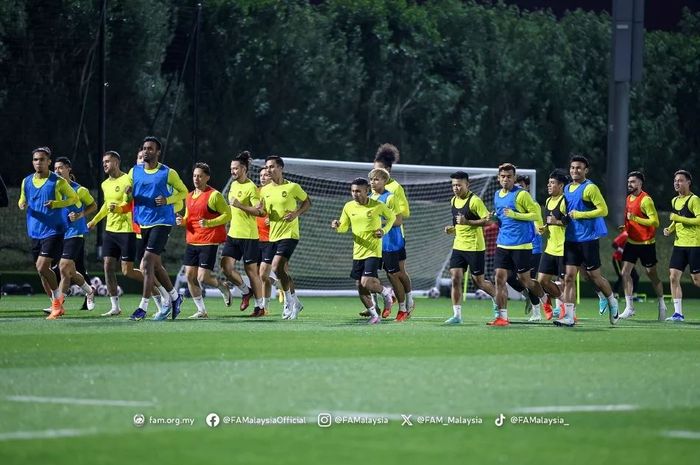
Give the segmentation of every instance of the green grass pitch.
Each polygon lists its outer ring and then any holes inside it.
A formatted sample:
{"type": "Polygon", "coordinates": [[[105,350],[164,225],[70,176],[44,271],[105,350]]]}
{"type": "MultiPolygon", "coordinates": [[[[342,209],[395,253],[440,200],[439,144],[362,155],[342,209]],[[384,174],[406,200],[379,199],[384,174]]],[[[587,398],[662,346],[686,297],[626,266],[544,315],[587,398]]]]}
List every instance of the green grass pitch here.
{"type": "Polygon", "coordinates": [[[700,322],[695,317],[695,302],[688,300],[685,324],[657,323],[655,302],[637,303],[637,316],[612,327],[597,311],[597,300],[589,299],[579,306],[579,325],[574,328],[554,328],[549,322],[527,324],[522,302],[510,302],[511,327],[492,328],[485,326],[490,316],[490,301],[468,301],[464,306],[464,324],[450,328],[441,324],[452,312],[448,299],[420,299],[414,317],[405,324],[388,321],[369,327],[356,314],[362,307],[355,298],[304,298],[305,308],[297,321],[281,321],[279,303],[272,303],[272,315],[261,319],[248,318],[235,307],[225,308],[221,299],[206,299],[210,320],[186,320],[195,308],[188,299],[179,320],[131,322],[127,318],[139,300],[134,296],[122,298],[123,316],[108,319],[99,317],[109,304],[106,298],[98,298],[98,308],[90,313],[77,310],[82,300],[69,297],[66,316],[58,321],[45,321],[40,310],[49,303],[45,297],[3,297],[0,301],[0,464],[244,463],[249,464],[475,463],[536,464],[562,463],[667,464],[696,463],[700,445],[700,322]],[[308,423],[264,426],[237,424],[206,426],[205,419],[212,411],[223,417],[300,417],[308,423]],[[388,418],[388,424],[337,424],[321,429],[316,416],[324,411],[338,417],[388,418]],[[150,424],[158,418],[193,418],[194,426],[150,424]],[[448,417],[464,417],[482,424],[448,424],[448,417]],[[141,428],[132,425],[134,414],[144,414],[147,424],[141,428]],[[563,421],[567,425],[538,425],[538,421],[563,421]],[[502,428],[494,423],[499,414],[505,415],[502,428]],[[403,425],[402,414],[410,417],[413,426],[403,425]],[[512,424],[511,418],[534,423],[512,424]]]}

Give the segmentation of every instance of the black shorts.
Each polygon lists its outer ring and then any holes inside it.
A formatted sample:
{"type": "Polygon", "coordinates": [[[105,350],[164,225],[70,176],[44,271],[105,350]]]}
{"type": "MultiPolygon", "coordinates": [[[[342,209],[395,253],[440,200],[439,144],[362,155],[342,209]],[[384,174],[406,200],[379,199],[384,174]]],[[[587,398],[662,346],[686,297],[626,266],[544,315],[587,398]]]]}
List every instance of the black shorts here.
{"type": "Polygon", "coordinates": [[[216,262],[218,245],[214,244],[210,245],[192,245],[188,244],[185,251],[183,262],[184,266],[204,268],[209,270],[213,270],[216,262]]]}
{"type": "Polygon", "coordinates": [[[396,251],[382,251],[382,264],[383,268],[387,273],[391,274],[396,273],[400,271],[400,261],[405,259],[406,256],[404,247],[400,250],[396,251]]]}
{"type": "Polygon", "coordinates": [[[65,259],[74,261],[77,264],[83,259],[84,255],[84,245],[85,241],[83,237],[73,237],[68,239],[64,239],[63,250],[61,257],[61,259],[65,259]]]}
{"type": "Polygon", "coordinates": [[[540,260],[538,272],[547,275],[555,276],[559,276],[565,269],[563,256],[555,256],[545,253],[543,253],[540,260]]]}
{"type": "Polygon", "coordinates": [[[43,239],[32,239],[32,253],[35,263],[39,257],[48,257],[52,259],[52,261],[57,262],[61,257],[63,249],[64,239],[63,234],[46,237],[43,239]]]}
{"type": "Polygon", "coordinates": [[[172,226],[162,225],[158,225],[146,228],[142,227],[141,232],[143,244],[145,244],[145,251],[153,254],[160,255],[165,249],[172,226]]]}
{"type": "Polygon", "coordinates": [[[689,266],[691,275],[692,274],[700,273],[700,247],[694,247],[674,246],[673,249],[670,261],[669,268],[684,271],[687,265],[689,266]]]}
{"type": "Polygon", "coordinates": [[[583,242],[575,242],[565,241],[564,246],[564,257],[566,266],[574,266],[578,267],[584,264],[587,271],[592,271],[598,269],[601,265],[599,249],[599,239],[583,242]]]}
{"type": "Polygon", "coordinates": [[[505,249],[497,246],[494,261],[494,268],[498,269],[498,268],[516,272],[518,274],[531,271],[532,249],[505,249]]]}
{"type": "Polygon", "coordinates": [[[530,272],[531,270],[531,278],[536,279],[540,266],[541,258],[543,254],[541,253],[533,253],[532,252],[530,266],[531,264],[530,272]]]}
{"type": "Polygon", "coordinates": [[[655,244],[635,244],[627,243],[624,248],[622,257],[622,261],[628,262],[636,264],[638,258],[644,268],[650,268],[657,264],[656,249],[655,244]]]}
{"type": "Polygon", "coordinates": [[[453,249],[450,259],[449,265],[449,269],[458,268],[465,270],[469,268],[471,276],[479,276],[485,274],[485,251],[464,251],[453,249]]]}
{"type": "Polygon", "coordinates": [[[222,257],[230,257],[238,261],[243,260],[244,265],[253,263],[257,263],[259,252],[259,241],[256,239],[238,239],[227,236],[222,253],[222,257]]]}
{"type": "Polygon", "coordinates": [[[276,248],[274,243],[267,241],[258,241],[258,264],[263,262],[271,264],[275,254],[276,248]]]}
{"type": "Polygon", "coordinates": [[[105,231],[103,235],[102,256],[105,257],[112,257],[127,262],[134,262],[136,251],[136,237],[135,233],[121,233],[105,231]]]}
{"type": "Polygon", "coordinates": [[[362,276],[378,277],[378,271],[382,265],[382,259],[377,257],[371,257],[361,260],[353,260],[353,265],[350,277],[356,280],[360,280],[362,276]]]}
{"type": "Polygon", "coordinates": [[[283,239],[275,242],[276,249],[275,251],[275,255],[280,255],[284,257],[288,260],[290,259],[294,251],[297,246],[299,241],[296,239],[283,239]]]}
{"type": "Polygon", "coordinates": [[[146,244],[143,240],[140,233],[136,235],[136,250],[134,263],[138,264],[139,266],[142,259],[145,252],[146,244]]]}

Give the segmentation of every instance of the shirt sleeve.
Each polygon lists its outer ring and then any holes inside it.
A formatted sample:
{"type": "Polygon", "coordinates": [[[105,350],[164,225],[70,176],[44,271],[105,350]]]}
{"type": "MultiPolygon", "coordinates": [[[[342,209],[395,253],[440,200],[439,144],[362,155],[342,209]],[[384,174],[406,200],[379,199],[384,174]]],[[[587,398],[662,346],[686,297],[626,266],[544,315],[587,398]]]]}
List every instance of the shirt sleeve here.
{"type": "Polygon", "coordinates": [[[292,193],[293,197],[300,201],[304,201],[308,198],[308,194],[304,191],[300,185],[295,183],[294,188],[293,186],[292,193]]]}
{"type": "Polygon", "coordinates": [[[220,214],[218,217],[211,219],[205,221],[206,227],[214,227],[226,224],[231,220],[231,209],[222,194],[217,191],[210,196],[208,200],[208,207],[220,214]]]}
{"type": "Polygon", "coordinates": [[[490,214],[483,201],[481,198],[475,196],[472,201],[470,210],[481,219],[488,218],[490,214]]]}
{"type": "Polygon", "coordinates": [[[523,211],[519,211],[511,210],[511,214],[507,215],[511,218],[522,221],[533,221],[541,220],[540,208],[529,193],[523,189],[517,196],[516,201],[516,208],[523,211]]]}
{"type": "Polygon", "coordinates": [[[404,219],[410,217],[410,210],[408,201],[403,186],[397,183],[399,185],[393,194],[394,196],[395,194],[398,207],[398,211],[404,219]]]}
{"type": "Polygon", "coordinates": [[[589,211],[579,211],[575,214],[574,219],[591,219],[601,217],[606,217],[608,213],[608,208],[604,198],[598,186],[594,184],[588,184],[585,189],[582,196],[583,200],[592,203],[595,208],[589,211]]]}
{"type": "Polygon", "coordinates": [[[659,227],[659,220],[657,212],[653,201],[651,197],[647,196],[641,201],[641,211],[649,218],[643,218],[635,216],[633,221],[644,226],[648,226],[659,227]]]}
{"type": "Polygon", "coordinates": [[[27,203],[25,195],[25,188],[24,190],[25,180],[27,179],[23,179],[21,184],[20,195],[19,199],[18,200],[18,207],[23,204],[25,204],[27,203]]]}
{"type": "Polygon", "coordinates": [[[180,202],[184,201],[186,197],[188,192],[187,188],[176,171],[170,168],[168,174],[168,184],[173,187],[173,193],[167,197],[167,204],[170,205],[180,202]]]}
{"type": "Polygon", "coordinates": [[[95,203],[95,201],[88,189],[83,186],[82,186],[78,189],[77,193],[80,200],[84,207],[87,207],[95,203]]]}
{"type": "Polygon", "coordinates": [[[347,205],[343,207],[343,208],[339,222],[340,222],[339,227],[338,225],[337,232],[339,233],[343,233],[347,232],[350,226],[350,217],[347,212],[347,205]]]}
{"type": "Polygon", "coordinates": [[[56,184],[56,188],[57,200],[52,201],[52,208],[64,208],[69,206],[78,204],[80,201],[77,193],[64,178],[60,178],[56,184]],[[61,200],[61,195],[63,197],[61,200]]]}
{"type": "Polygon", "coordinates": [[[673,213],[669,216],[671,220],[685,225],[693,226],[700,225],[700,198],[694,195],[690,200],[688,204],[689,210],[696,216],[693,218],[689,218],[673,213]]]}

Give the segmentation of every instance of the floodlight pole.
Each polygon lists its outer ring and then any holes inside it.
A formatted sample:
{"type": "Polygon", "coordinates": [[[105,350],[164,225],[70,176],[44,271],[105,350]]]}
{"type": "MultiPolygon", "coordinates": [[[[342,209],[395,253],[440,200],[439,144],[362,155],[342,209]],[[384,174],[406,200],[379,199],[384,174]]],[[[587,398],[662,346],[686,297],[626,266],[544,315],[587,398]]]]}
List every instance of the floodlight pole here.
{"type": "MultiPolygon", "coordinates": [[[[103,181],[105,176],[102,166],[102,158],[106,149],[106,89],[107,85],[106,78],[106,30],[107,0],[102,0],[100,20],[98,36],[98,51],[99,55],[98,78],[99,82],[98,91],[98,124],[97,147],[97,174],[96,179],[103,181]]],[[[96,229],[96,255],[98,259],[102,259],[102,238],[104,227],[104,222],[99,222],[96,229]]],[[[102,191],[101,185],[98,185],[97,194],[97,204],[101,206],[104,202],[104,195],[102,191]]]]}

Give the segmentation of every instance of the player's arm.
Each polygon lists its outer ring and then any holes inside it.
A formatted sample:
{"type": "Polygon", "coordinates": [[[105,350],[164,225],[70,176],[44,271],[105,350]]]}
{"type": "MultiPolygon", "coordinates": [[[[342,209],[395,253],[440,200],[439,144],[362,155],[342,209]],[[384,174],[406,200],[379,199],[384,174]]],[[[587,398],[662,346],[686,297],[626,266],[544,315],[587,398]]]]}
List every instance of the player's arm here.
{"type": "Polygon", "coordinates": [[[297,184],[292,192],[290,192],[297,200],[301,202],[297,210],[288,213],[282,218],[286,221],[291,221],[305,213],[311,207],[311,203],[310,198],[306,192],[297,184]]]}
{"type": "Polygon", "coordinates": [[[242,204],[238,199],[234,197],[231,201],[231,206],[239,209],[253,216],[265,216],[264,210],[261,205],[261,198],[258,193],[257,189],[253,188],[249,197],[250,202],[250,206],[242,204]]]}
{"type": "Polygon", "coordinates": [[[401,226],[403,222],[403,217],[400,211],[399,211],[395,196],[393,194],[388,196],[387,202],[387,206],[394,212],[396,218],[392,226],[396,227],[397,226],[401,226]]]}
{"type": "Polygon", "coordinates": [[[166,198],[166,204],[171,205],[185,200],[188,192],[186,185],[183,182],[178,174],[174,169],[170,168],[168,173],[168,177],[167,182],[173,189],[173,193],[166,198]]]}
{"type": "Polygon", "coordinates": [[[73,205],[79,204],[80,200],[77,193],[75,191],[65,179],[60,178],[56,184],[56,200],[48,201],[46,205],[47,206],[52,209],[63,208],[73,205]],[[62,200],[57,200],[63,196],[62,200]]]}
{"type": "Polygon", "coordinates": [[[225,199],[221,193],[217,191],[210,196],[208,202],[208,206],[211,210],[216,211],[220,215],[212,219],[202,219],[202,226],[209,228],[227,224],[231,219],[231,210],[225,199]]]}
{"type": "Polygon", "coordinates": [[[88,189],[82,186],[77,191],[80,201],[84,207],[82,211],[78,213],[74,212],[70,212],[68,216],[70,221],[74,222],[81,218],[84,218],[93,213],[97,210],[97,206],[95,202],[88,189]]]}
{"type": "Polygon", "coordinates": [[[653,201],[650,196],[646,196],[641,203],[641,211],[649,218],[643,218],[635,215],[631,213],[628,213],[628,219],[644,226],[649,226],[658,227],[660,223],[659,224],[659,219],[658,214],[653,201]]]}
{"type": "Polygon", "coordinates": [[[479,219],[473,220],[464,220],[467,222],[464,224],[471,226],[484,227],[490,220],[490,214],[484,203],[482,199],[474,195],[470,207],[470,211],[479,217],[479,219]]]}
{"type": "Polygon", "coordinates": [[[410,210],[409,205],[405,191],[403,187],[399,184],[393,195],[396,196],[397,206],[397,210],[402,216],[402,218],[406,218],[410,217],[410,210]]]}
{"type": "MultiPolygon", "coordinates": [[[[180,215],[179,213],[176,213],[176,225],[178,226],[182,226],[186,225],[186,223],[188,215],[188,210],[186,206],[185,205],[184,211],[184,215],[180,215]]],[[[202,222],[207,221],[205,220],[201,220],[202,222]]]]}
{"type": "Polygon", "coordinates": [[[592,219],[600,217],[606,217],[608,214],[608,208],[605,200],[598,186],[590,183],[584,190],[582,197],[584,201],[592,203],[595,208],[589,211],[581,211],[573,210],[570,215],[572,219],[592,219]]]}
{"type": "Polygon", "coordinates": [[[382,216],[386,219],[386,223],[382,229],[384,236],[388,233],[394,225],[396,218],[396,214],[387,204],[380,203],[380,212],[382,216]]]}
{"type": "Polygon", "coordinates": [[[528,192],[523,190],[518,193],[516,200],[516,210],[506,208],[504,211],[505,216],[514,219],[521,221],[533,221],[541,220],[541,211],[539,206],[528,192]]]}
{"type": "Polygon", "coordinates": [[[109,212],[109,205],[105,202],[100,208],[96,215],[89,221],[87,226],[91,229],[103,219],[106,217],[109,212]]]}
{"type": "Polygon", "coordinates": [[[670,220],[674,222],[679,223],[690,226],[695,226],[700,225],[700,198],[694,195],[690,200],[688,204],[688,208],[695,216],[694,218],[690,218],[686,217],[673,213],[670,214],[670,220]]]}
{"type": "Polygon", "coordinates": [[[27,203],[25,195],[25,191],[24,186],[25,181],[23,178],[21,185],[20,196],[18,202],[18,209],[23,210],[27,207],[27,203]]]}
{"type": "Polygon", "coordinates": [[[339,220],[333,220],[331,223],[331,227],[339,233],[344,233],[348,231],[351,225],[350,221],[350,217],[347,211],[348,205],[344,206],[339,220]]]}

